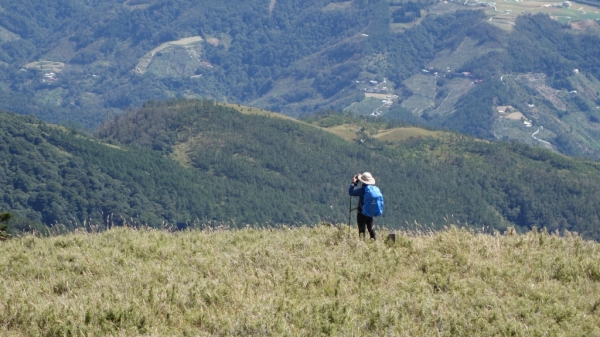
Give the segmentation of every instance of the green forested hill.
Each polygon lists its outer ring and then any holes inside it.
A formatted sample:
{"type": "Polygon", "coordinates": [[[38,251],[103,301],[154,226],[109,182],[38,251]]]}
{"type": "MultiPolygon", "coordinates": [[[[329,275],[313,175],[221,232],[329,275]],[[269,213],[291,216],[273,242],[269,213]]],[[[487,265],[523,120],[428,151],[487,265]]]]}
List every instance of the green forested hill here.
{"type": "Polygon", "coordinates": [[[18,217],[16,226],[20,228],[38,222],[48,225],[62,224],[69,228],[86,224],[98,225],[132,223],[158,225],[166,219],[175,223],[178,219],[193,220],[190,210],[201,208],[198,190],[202,183],[193,173],[177,164],[158,155],[142,149],[124,148],[105,144],[77,132],[42,122],[33,118],[0,113],[1,157],[0,176],[3,189],[2,209],[11,211],[18,217]]]}
{"type": "MultiPolygon", "coordinates": [[[[400,227],[414,221],[440,228],[448,216],[473,226],[504,228],[511,223],[523,228],[546,227],[551,231],[569,229],[595,238],[599,224],[596,204],[600,185],[600,168],[597,163],[574,160],[548,151],[512,143],[489,143],[462,136],[450,135],[434,138],[412,138],[404,141],[384,143],[369,135],[369,124],[356,126],[364,143],[348,142],[312,126],[285,119],[246,114],[206,101],[177,101],[151,102],[105,125],[98,133],[101,137],[162,152],[196,169],[199,176],[207,176],[225,184],[241,184],[242,188],[226,187],[227,193],[214,199],[221,207],[213,208],[211,218],[244,221],[312,221],[316,218],[345,221],[348,204],[347,187],[349,179],[353,174],[368,170],[374,174],[386,198],[386,212],[377,223],[400,227]]],[[[340,118],[334,115],[323,117],[335,120],[340,118]]],[[[329,124],[322,120],[314,123],[329,124]]]]}
{"type": "Polygon", "coordinates": [[[386,198],[386,209],[378,224],[394,227],[413,226],[414,221],[437,228],[453,220],[473,226],[503,229],[512,224],[518,228],[547,227],[550,231],[566,229],[579,232],[590,238],[598,238],[598,212],[600,173],[598,163],[575,160],[540,149],[512,143],[490,143],[463,136],[425,131],[420,133],[437,137],[391,137],[404,129],[380,130],[387,125],[333,115],[303,122],[245,113],[209,101],[175,100],[166,102],[150,102],[104,125],[98,132],[101,140],[33,119],[5,113],[1,115],[0,175],[3,192],[0,209],[13,212],[18,218],[13,227],[24,228],[28,223],[62,224],[69,228],[86,224],[106,225],[127,223],[160,226],[166,223],[182,227],[210,223],[226,223],[234,227],[249,224],[313,224],[321,221],[346,223],[349,199],[347,189],[351,176],[365,170],[373,173],[386,198]],[[352,130],[364,142],[350,142],[334,135],[342,126],[352,130]],[[388,135],[385,142],[377,140],[377,132],[388,135]]]}

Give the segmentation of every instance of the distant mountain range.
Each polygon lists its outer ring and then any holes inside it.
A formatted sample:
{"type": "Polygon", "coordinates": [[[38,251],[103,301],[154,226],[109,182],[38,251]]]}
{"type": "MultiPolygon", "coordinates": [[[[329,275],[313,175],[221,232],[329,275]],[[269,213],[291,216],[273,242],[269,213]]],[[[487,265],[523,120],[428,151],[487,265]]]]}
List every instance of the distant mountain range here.
{"type": "Polygon", "coordinates": [[[141,106],[145,101],[175,98],[207,98],[277,111],[292,117],[307,116],[320,111],[334,110],[440,128],[445,128],[487,139],[510,139],[569,155],[598,158],[600,151],[600,74],[597,66],[600,62],[599,11],[594,2],[556,4],[525,1],[513,3],[433,1],[379,1],[281,0],[274,2],[252,0],[210,1],[142,0],[86,2],[7,0],[0,5],[0,109],[34,115],[46,121],[91,129],[125,109],[141,106]]]}

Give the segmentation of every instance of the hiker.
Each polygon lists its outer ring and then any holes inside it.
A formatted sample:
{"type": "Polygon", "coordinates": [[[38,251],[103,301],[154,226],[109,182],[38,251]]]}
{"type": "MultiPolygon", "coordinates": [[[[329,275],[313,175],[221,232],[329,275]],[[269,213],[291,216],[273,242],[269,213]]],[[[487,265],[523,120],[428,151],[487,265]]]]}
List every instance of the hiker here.
{"type": "Polygon", "coordinates": [[[357,221],[359,232],[359,237],[365,239],[365,230],[369,231],[370,238],[374,240],[376,239],[376,234],[374,228],[374,216],[380,215],[383,208],[383,199],[379,190],[375,185],[375,180],[369,171],[362,174],[355,175],[352,179],[352,183],[349,188],[349,196],[359,196],[359,201],[357,209],[357,221]],[[370,190],[375,190],[381,201],[374,203],[376,207],[379,211],[374,213],[369,216],[365,214],[363,209],[365,196],[368,187],[369,188],[369,198],[372,195],[370,190]],[[359,181],[363,183],[360,188],[356,187],[359,181]]]}

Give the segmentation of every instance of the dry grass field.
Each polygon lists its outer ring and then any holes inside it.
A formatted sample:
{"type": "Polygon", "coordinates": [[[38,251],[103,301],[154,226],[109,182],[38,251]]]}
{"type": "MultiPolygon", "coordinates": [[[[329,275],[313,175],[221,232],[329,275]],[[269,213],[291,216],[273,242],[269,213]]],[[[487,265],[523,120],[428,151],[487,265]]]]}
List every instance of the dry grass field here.
{"type": "Polygon", "coordinates": [[[383,131],[374,137],[382,141],[388,141],[392,142],[403,141],[411,138],[430,137],[437,138],[441,137],[445,133],[440,131],[431,131],[419,128],[413,127],[403,127],[399,128],[395,128],[390,130],[383,131]]]}
{"type": "MultiPolygon", "coordinates": [[[[399,128],[375,130],[371,130],[372,132],[371,136],[382,141],[389,141],[393,142],[406,140],[410,138],[425,137],[439,137],[446,133],[443,132],[431,131],[415,127],[399,127],[399,128]]],[[[361,125],[353,124],[343,124],[330,127],[321,127],[310,125],[331,133],[347,141],[354,141],[359,138],[358,134],[361,128],[361,125]]],[[[280,118],[292,120],[302,124],[303,122],[281,114],[261,109],[234,104],[224,103],[218,103],[237,110],[244,114],[253,114],[271,117],[274,118],[280,118]]]]}
{"type": "MultiPolygon", "coordinates": [[[[27,236],[1,242],[3,252],[0,256],[0,336],[402,336],[600,336],[600,245],[567,233],[562,237],[536,231],[525,234],[483,234],[453,227],[437,233],[398,232],[396,242],[358,240],[355,227],[321,225],[314,227],[247,228],[239,230],[197,230],[181,232],[120,228],[101,233],[80,232],[47,238],[27,236]]],[[[379,229],[379,238],[384,238],[388,231],[379,229]]]]}
{"type": "Polygon", "coordinates": [[[345,125],[340,125],[332,127],[325,129],[326,131],[330,132],[347,141],[352,141],[357,139],[358,138],[357,134],[360,130],[360,126],[356,125],[348,124],[343,124],[345,125]]]}
{"type": "Polygon", "coordinates": [[[251,114],[270,117],[273,118],[278,118],[290,120],[301,123],[300,121],[288,116],[278,113],[262,109],[238,104],[228,103],[217,103],[217,104],[225,106],[229,108],[235,109],[243,114],[251,114]]]}
{"type": "Polygon", "coordinates": [[[385,94],[369,93],[365,93],[365,97],[370,98],[370,97],[379,99],[384,100],[388,98],[391,98],[393,94],[385,94]]]}

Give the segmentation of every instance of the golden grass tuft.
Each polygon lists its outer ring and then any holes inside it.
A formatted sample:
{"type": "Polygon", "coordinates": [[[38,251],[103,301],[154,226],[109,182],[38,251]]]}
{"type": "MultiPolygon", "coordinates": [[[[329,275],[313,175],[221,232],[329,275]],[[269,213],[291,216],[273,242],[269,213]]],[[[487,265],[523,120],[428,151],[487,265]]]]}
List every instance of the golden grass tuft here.
{"type": "Polygon", "coordinates": [[[444,135],[447,135],[448,133],[440,131],[432,131],[414,127],[398,127],[380,133],[374,136],[378,139],[382,141],[388,141],[393,142],[404,141],[413,138],[429,137],[436,138],[440,138],[444,135]]]}
{"type": "MultiPolygon", "coordinates": [[[[527,234],[491,235],[452,227],[444,231],[426,234],[399,232],[396,243],[358,240],[356,229],[342,225],[293,228],[174,232],[120,228],[97,234],[77,233],[48,238],[26,236],[1,243],[0,268],[2,287],[0,294],[0,335],[5,336],[231,336],[311,336],[326,335],[349,336],[496,336],[587,336],[600,335],[600,245],[567,233],[562,237],[533,231],[527,234]]],[[[380,239],[387,234],[379,230],[380,239]]]]}

